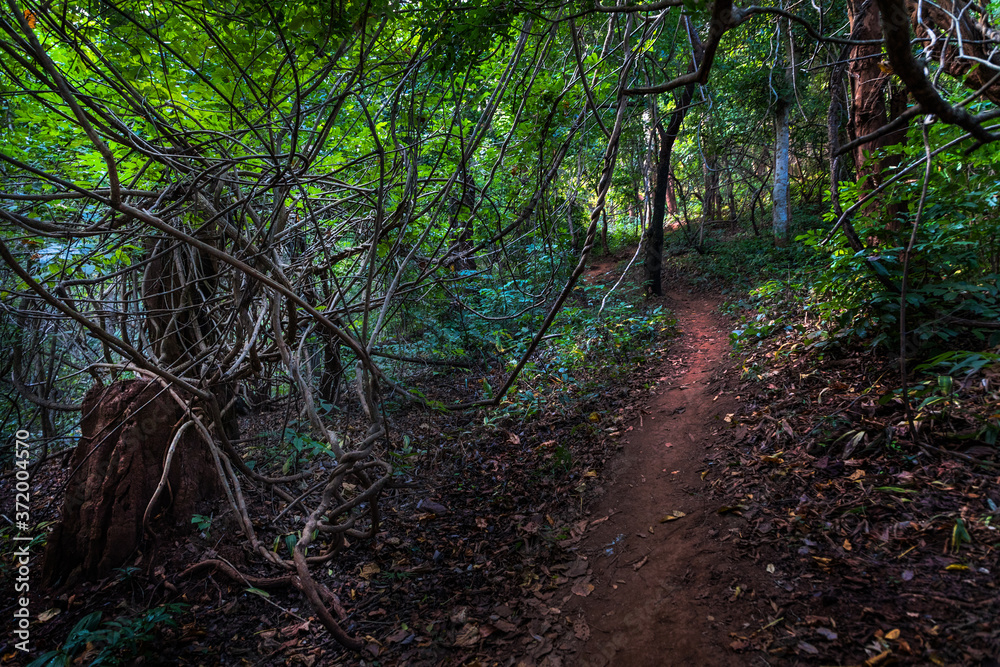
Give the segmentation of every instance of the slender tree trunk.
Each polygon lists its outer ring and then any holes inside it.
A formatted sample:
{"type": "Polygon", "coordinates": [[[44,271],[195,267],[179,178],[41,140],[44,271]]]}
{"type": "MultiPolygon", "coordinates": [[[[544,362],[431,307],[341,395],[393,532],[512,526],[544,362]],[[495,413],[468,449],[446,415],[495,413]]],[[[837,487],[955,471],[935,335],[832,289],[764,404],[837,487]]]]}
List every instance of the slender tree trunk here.
{"type": "Polygon", "coordinates": [[[789,105],[785,99],[778,99],[775,117],[776,138],[774,183],[773,194],[773,230],[775,246],[784,247],[788,245],[789,200],[788,196],[789,186],[789,124],[788,113],[789,105]]]}
{"type": "MultiPolygon", "coordinates": [[[[672,149],[693,98],[695,88],[694,84],[688,84],[682,91],[679,97],[675,98],[675,108],[665,131],[661,136],[661,155],[657,170],[662,176],[663,197],[662,206],[675,218],[680,212],[677,201],[676,190],[671,167],[671,159],[672,149]]],[[[689,17],[684,17],[684,24],[692,49],[692,60],[688,68],[688,73],[693,73],[706,55],[697,31],[693,27],[689,17]]],[[[663,217],[656,221],[655,210],[659,200],[654,192],[653,209],[651,216],[650,225],[656,224],[662,227],[663,217]]],[[[690,242],[690,224],[685,206],[684,215],[688,238],[690,242]]],[[[661,180],[659,177],[656,183],[657,192],[660,192],[661,180]]],[[[655,284],[659,284],[658,276],[655,284]]],[[[662,243],[660,251],[662,256],[662,243]]]]}
{"type": "Polygon", "coordinates": [[[659,135],[660,144],[655,179],[651,217],[647,230],[647,237],[645,263],[646,283],[647,293],[658,296],[662,296],[662,264],[664,237],[663,221],[669,178],[670,155],[672,144],[659,122],[654,129],[659,135]]]}
{"type": "Polygon", "coordinates": [[[323,399],[331,404],[336,404],[338,398],[340,382],[344,370],[342,365],[339,342],[332,336],[326,334],[323,349],[323,369],[320,381],[320,394],[323,399]]]}
{"type": "Polygon", "coordinates": [[[721,194],[719,184],[719,176],[718,157],[713,147],[710,151],[706,150],[703,171],[705,191],[703,203],[703,218],[707,224],[720,219],[722,215],[721,206],[721,194]]]}
{"type": "Polygon", "coordinates": [[[663,253],[665,209],[676,215],[677,207],[670,176],[672,149],[694,94],[694,85],[690,84],[684,88],[676,102],[676,106],[665,131],[659,122],[655,129],[659,136],[660,144],[653,196],[651,217],[647,229],[646,266],[646,285],[648,292],[658,296],[662,294],[662,257],[663,253]]]}
{"type": "Polygon", "coordinates": [[[735,223],[738,217],[735,193],[735,188],[733,180],[733,171],[728,171],[727,193],[728,201],[728,219],[730,223],[735,223]]]}
{"type": "Polygon", "coordinates": [[[766,183],[756,190],[750,205],[751,222],[753,231],[756,237],[760,237],[760,232],[757,226],[755,212],[756,214],[756,207],[762,191],[766,184],[766,183]]]}
{"type": "Polygon", "coordinates": [[[787,247],[789,240],[790,202],[789,193],[789,163],[790,126],[789,112],[795,100],[795,49],[788,21],[783,19],[779,23],[781,32],[785,37],[780,41],[784,49],[784,84],[779,92],[775,110],[775,153],[772,204],[772,227],[774,242],[777,247],[787,247]]]}

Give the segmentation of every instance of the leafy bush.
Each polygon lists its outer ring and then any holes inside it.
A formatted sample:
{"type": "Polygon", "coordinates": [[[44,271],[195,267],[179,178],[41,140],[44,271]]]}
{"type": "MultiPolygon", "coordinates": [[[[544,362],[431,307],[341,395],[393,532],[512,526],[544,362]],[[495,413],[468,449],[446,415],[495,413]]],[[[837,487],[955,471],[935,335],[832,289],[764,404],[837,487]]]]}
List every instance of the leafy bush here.
{"type": "Polygon", "coordinates": [[[135,618],[119,617],[112,621],[101,622],[102,612],[94,612],[83,617],[71,630],[60,648],[43,654],[30,663],[27,667],[64,667],[71,664],[84,664],[101,667],[124,665],[141,656],[149,656],[154,653],[148,643],[155,638],[160,625],[176,627],[175,614],[182,612],[187,605],[176,603],[171,603],[149,610],[135,618]]]}
{"type": "MultiPolygon", "coordinates": [[[[927,189],[926,203],[910,256],[907,297],[908,344],[912,350],[928,353],[962,346],[971,337],[986,344],[987,333],[955,322],[955,318],[991,321],[1000,320],[1000,219],[994,214],[1000,195],[1000,185],[994,167],[1000,154],[996,147],[986,147],[969,156],[944,152],[936,158],[927,189]]],[[[822,244],[827,230],[816,230],[798,237],[828,260],[812,281],[812,304],[823,320],[825,329],[835,338],[863,341],[872,345],[898,346],[900,294],[884,284],[902,285],[904,259],[923,185],[922,179],[903,180],[885,192],[875,204],[861,211],[852,219],[859,236],[869,244],[860,252],[852,251],[842,237],[830,247],[822,244]],[[901,209],[895,221],[885,219],[885,210],[901,209]]],[[[845,202],[857,201],[863,193],[861,182],[845,186],[840,194],[845,202]]],[[[954,137],[954,128],[935,128],[932,144],[940,145],[954,137]]],[[[912,137],[905,150],[912,160],[922,154],[923,144],[919,137],[912,137]]],[[[837,218],[832,212],[825,217],[830,224],[837,218]]]]}

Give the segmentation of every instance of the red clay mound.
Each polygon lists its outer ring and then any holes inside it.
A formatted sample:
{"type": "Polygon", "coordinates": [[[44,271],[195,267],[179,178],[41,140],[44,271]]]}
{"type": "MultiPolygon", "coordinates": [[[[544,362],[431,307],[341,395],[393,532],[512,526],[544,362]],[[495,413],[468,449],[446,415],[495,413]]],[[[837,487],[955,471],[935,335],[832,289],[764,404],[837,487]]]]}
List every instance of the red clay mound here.
{"type": "MultiPolygon", "coordinates": [[[[177,430],[185,420],[184,411],[159,383],[142,380],[125,380],[106,387],[96,386],[89,391],[83,403],[82,436],[73,456],[71,476],[67,485],[60,521],[48,539],[42,579],[51,584],[103,577],[124,563],[133,555],[142,537],[144,512],[160,480],[168,448],[177,430]]],[[[177,445],[168,476],[168,483],[151,515],[161,525],[188,523],[201,502],[219,497],[221,488],[210,452],[194,428],[187,428],[177,445]]]]}

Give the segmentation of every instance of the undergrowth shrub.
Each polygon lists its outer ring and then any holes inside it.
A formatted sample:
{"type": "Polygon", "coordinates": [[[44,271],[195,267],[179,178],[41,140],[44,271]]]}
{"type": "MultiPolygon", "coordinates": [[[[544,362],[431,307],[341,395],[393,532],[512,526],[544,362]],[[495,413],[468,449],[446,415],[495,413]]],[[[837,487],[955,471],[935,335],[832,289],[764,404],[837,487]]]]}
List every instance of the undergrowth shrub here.
{"type": "MultiPolygon", "coordinates": [[[[501,404],[499,412],[520,419],[527,419],[547,410],[568,414],[577,410],[577,403],[598,401],[603,388],[626,376],[638,365],[645,362],[656,345],[674,334],[676,321],[671,312],[660,306],[650,306],[643,303],[639,280],[623,285],[600,306],[609,287],[594,285],[579,285],[576,290],[580,296],[579,305],[565,307],[556,318],[545,341],[522,372],[515,389],[501,404]]],[[[528,344],[524,337],[509,340],[510,347],[499,349],[506,356],[508,369],[513,366],[528,344]]]]}
{"type": "MultiPolygon", "coordinates": [[[[645,303],[639,276],[630,274],[612,291],[612,283],[578,283],[501,406],[499,412],[525,420],[546,410],[572,411],[579,397],[598,393],[602,386],[628,374],[638,364],[645,360],[651,347],[673,332],[674,319],[667,309],[645,303]]],[[[500,374],[481,379],[483,393],[490,398],[498,388],[491,385],[492,378],[506,376],[523,356],[545,316],[553,293],[560,290],[574,263],[550,254],[548,247],[538,245],[532,261],[512,269],[495,267],[470,281],[460,296],[467,309],[457,305],[455,299],[444,291],[427,294],[423,300],[411,307],[410,320],[415,323],[394,341],[387,343],[382,349],[401,355],[439,359],[465,359],[493,367],[500,374]]],[[[444,368],[430,372],[454,374],[454,369],[444,368]]],[[[419,388],[410,388],[411,393],[422,396],[419,388]]],[[[347,363],[349,377],[353,364],[347,363]]],[[[430,405],[440,404],[428,399],[430,405]]]]}
{"type": "MultiPolygon", "coordinates": [[[[911,353],[924,356],[964,347],[986,347],[1000,342],[998,334],[957,322],[955,318],[993,322],[1000,320],[1000,218],[996,214],[1000,188],[996,165],[1000,150],[990,145],[968,156],[958,153],[943,153],[936,157],[927,190],[926,202],[910,256],[907,301],[907,346],[911,353]]],[[[843,236],[824,246],[827,230],[814,230],[798,237],[827,261],[811,280],[811,303],[831,341],[858,342],[895,349],[899,344],[900,294],[883,284],[902,285],[904,259],[923,185],[923,178],[902,179],[874,205],[856,214],[852,222],[867,247],[858,253],[849,248],[843,236]],[[884,216],[889,205],[902,211],[892,225],[884,216]]],[[[954,128],[933,127],[932,147],[955,138],[954,128]]],[[[908,158],[918,158],[924,150],[920,136],[911,136],[905,150],[908,158]]],[[[841,196],[847,204],[862,195],[860,182],[843,187],[841,196]]],[[[830,211],[825,220],[832,225],[837,217],[830,211]]]]}
{"type": "Polygon", "coordinates": [[[31,662],[27,667],[62,667],[72,664],[103,666],[127,665],[142,657],[152,657],[157,652],[151,642],[156,638],[162,627],[177,627],[175,615],[183,611],[188,605],[180,603],[171,603],[149,610],[133,618],[121,617],[101,623],[102,612],[94,612],[83,617],[70,631],[59,649],[46,652],[31,662]]]}
{"type": "MultiPolygon", "coordinates": [[[[719,228],[707,234],[704,254],[689,252],[666,260],[665,265],[677,274],[689,277],[693,282],[718,285],[724,294],[742,294],[771,280],[782,280],[786,282],[802,282],[804,274],[818,267],[817,257],[800,244],[792,244],[784,248],[776,247],[769,234],[757,235],[744,231],[731,236],[719,228]]],[[[810,210],[795,213],[791,226],[793,230],[805,230],[820,224],[819,214],[810,210]]],[[[669,234],[667,239],[668,255],[686,248],[683,234],[679,231],[669,234]]]]}

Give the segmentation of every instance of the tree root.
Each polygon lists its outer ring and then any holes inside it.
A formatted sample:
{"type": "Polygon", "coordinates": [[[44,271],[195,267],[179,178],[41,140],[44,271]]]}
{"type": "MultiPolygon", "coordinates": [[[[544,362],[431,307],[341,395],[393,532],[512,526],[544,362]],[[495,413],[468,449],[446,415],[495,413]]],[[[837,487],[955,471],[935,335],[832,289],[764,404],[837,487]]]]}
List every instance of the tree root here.
{"type": "Polygon", "coordinates": [[[291,574],[275,577],[256,577],[242,573],[227,561],[220,559],[207,559],[188,567],[178,574],[176,578],[184,578],[205,570],[212,570],[225,575],[234,581],[243,583],[255,588],[268,589],[294,587],[303,593],[312,607],[318,605],[317,613],[321,616],[321,620],[337,641],[346,647],[356,650],[363,646],[362,642],[347,635],[340,627],[338,621],[346,620],[347,614],[338,597],[325,586],[310,579],[306,584],[298,574],[291,574]],[[336,630],[330,629],[327,620],[323,618],[323,611],[336,630]],[[331,615],[327,605],[332,609],[337,618],[331,615]]]}

